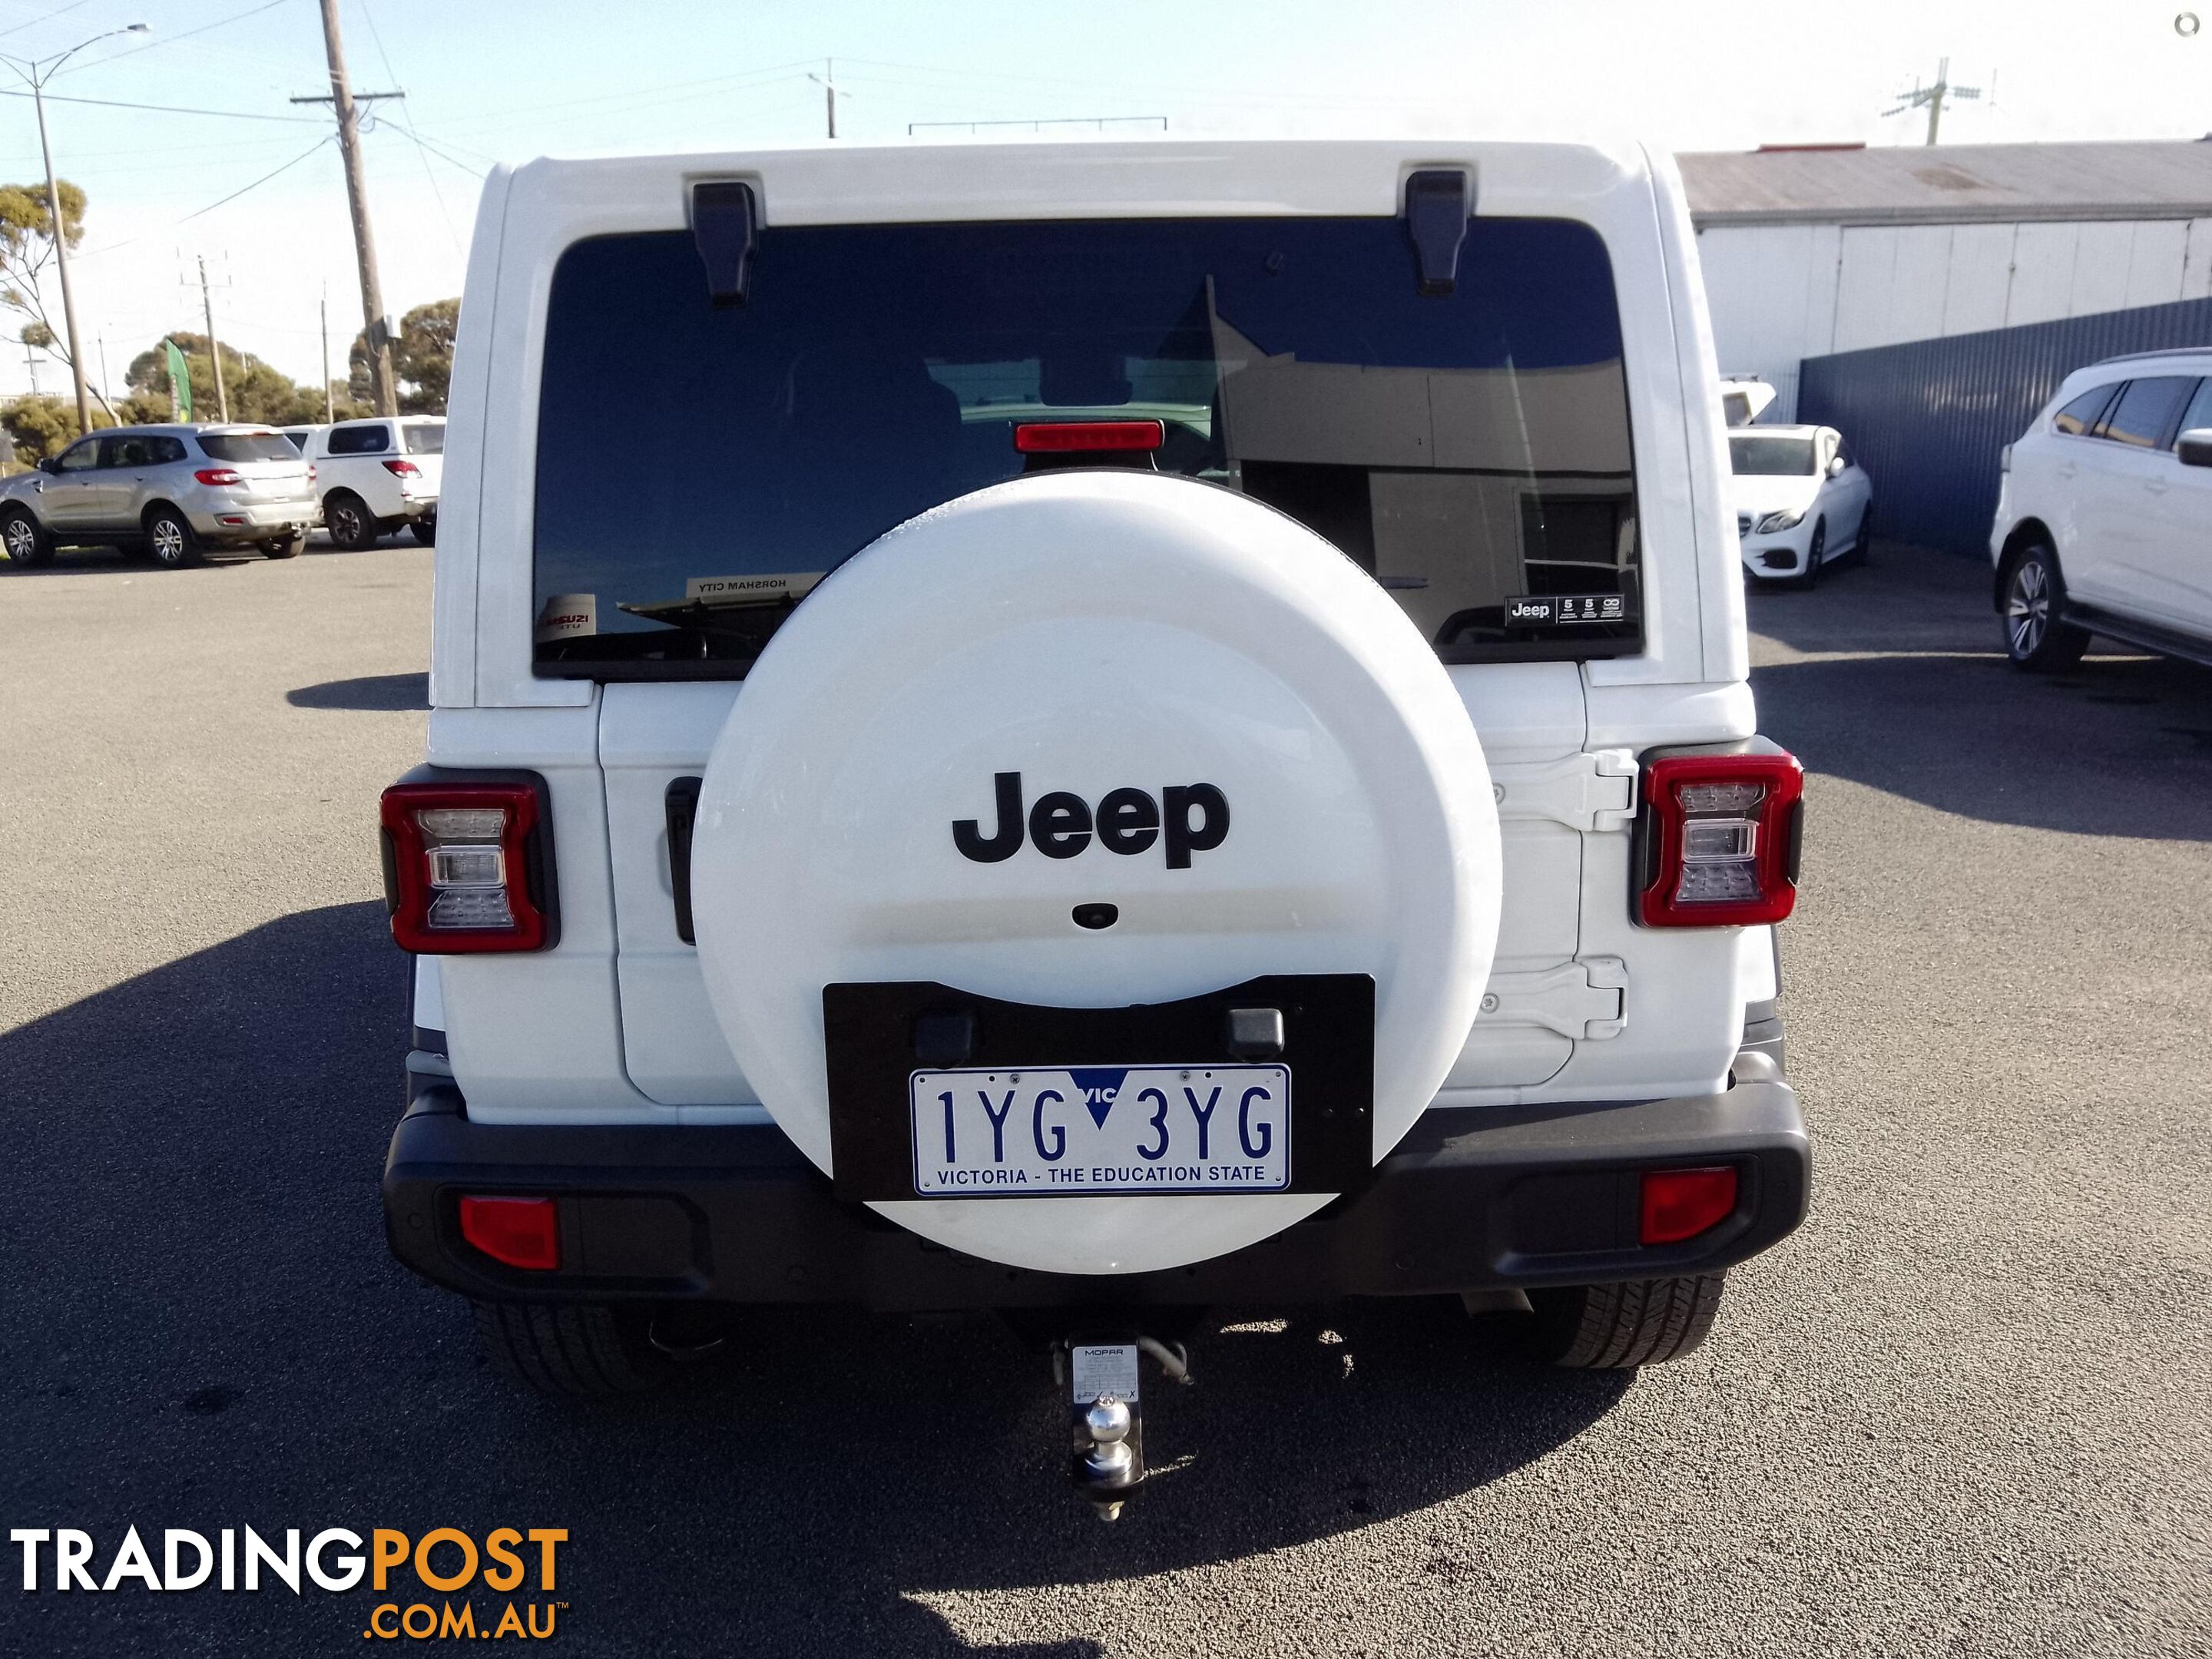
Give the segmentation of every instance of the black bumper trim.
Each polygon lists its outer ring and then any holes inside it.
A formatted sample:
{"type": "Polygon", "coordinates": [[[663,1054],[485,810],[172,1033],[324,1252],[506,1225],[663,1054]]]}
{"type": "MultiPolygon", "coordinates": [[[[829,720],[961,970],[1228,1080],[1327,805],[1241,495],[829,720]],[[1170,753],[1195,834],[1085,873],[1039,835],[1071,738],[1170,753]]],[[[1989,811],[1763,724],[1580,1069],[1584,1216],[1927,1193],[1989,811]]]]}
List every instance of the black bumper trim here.
{"type": "Polygon", "coordinates": [[[1781,1080],[1741,1081],[1720,1095],[1632,1103],[1432,1109],[1383,1162],[1369,1187],[1262,1243],[1208,1261],[1160,1273],[1097,1278],[1016,1269],[932,1245],[861,1206],[846,1203],[775,1126],[512,1126],[473,1122],[453,1085],[423,1087],[394,1133],[382,1183],[388,1238],[398,1259],[428,1279],[481,1300],[568,1302],[673,1300],[735,1303],[841,1303],[901,1310],[1327,1301],[1346,1295],[1399,1295],[1595,1283],[1719,1271],[1771,1246],[1802,1221],[1809,1194],[1810,1151],[1795,1092],[1781,1080]],[[551,1273],[511,1270],[474,1251],[458,1234],[461,1192],[556,1194],[562,1199],[562,1268],[551,1273]],[[1739,1169],[1736,1212],[1698,1239],[1664,1248],[1638,1245],[1639,1174],[1650,1167],[1722,1164],[1739,1169]]]}

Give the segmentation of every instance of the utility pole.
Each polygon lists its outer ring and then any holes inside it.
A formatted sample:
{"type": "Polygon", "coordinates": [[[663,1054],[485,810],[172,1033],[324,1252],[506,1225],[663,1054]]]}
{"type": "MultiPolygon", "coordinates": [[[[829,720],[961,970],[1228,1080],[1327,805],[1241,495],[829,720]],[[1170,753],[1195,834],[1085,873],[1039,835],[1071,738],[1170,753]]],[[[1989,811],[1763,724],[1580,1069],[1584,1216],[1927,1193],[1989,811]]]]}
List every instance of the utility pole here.
{"type": "Polygon", "coordinates": [[[368,204],[363,164],[360,149],[359,106],[381,100],[404,97],[403,91],[356,95],[351,90],[345,64],[337,0],[319,0],[331,90],[329,94],[292,99],[294,104],[331,103],[335,111],[357,255],[373,399],[377,413],[389,416],[398,414],[389,325],[384,307],[368,204]]]}
{"type": "Polygon", "coordinates": [[[28,342],[24,342],[24,349],[26,353],[27,370],[30,382],[31,394],[33,398],[39,395],[39,388],[35,359],[33,349],[28,342]]]}
{"type": "Polygon", "coordinates": [[[149,26],[137,23],[99,33],[53,58],[40,60],[3,58],[28,84],[33,97],[46,173],[49,214],[63,303],[69,361],[72,371],[80,434],[91,431],[90,402],[83,368],[70,279],[67,234],[49,143],[43,100],[43,86],[69,58],[87,46],[117,34],[146,33],[149,26]]]}
{"type": "Polygon", "coordinates": [[[198,259],[206,330],[217,403],[218,419],[228,423],[229,416],[219,346],[212,318],[211,299],[204,254],[198,259]]]}
{"type": "Polygon", "coordinates": [[[1940,58],[1937,79],[1932,87],[1923,88],[1917,80],[1911,91],[1897,94],[1902,100],[1897,106],[1883,113],[1884,118],[1923,106],[1928,110],[1927,146],[1937,144],[1942,113],[1947,101],[1978,100],[1982,95],[1980,88],[1954,86],[1948,82],[1948,58],[1940,58]]]}
{"type": "Polygon", "coordinates": [[[330,368],[327,296],[326,289],[319,306],[321,325],[322,365],[322,380],[325,402],[325,424],[335,423],[334,395],[332,392],[330,368]]]}
{"type": "Polygon", "coordinates": [[[809,74],[807,77],[823,86],[825,91],[828,138],[834,141],[837,137],[836,124],[837,90],[834,79],[834,59],[825,58],[825,72],[820,76],[809,74]]]}

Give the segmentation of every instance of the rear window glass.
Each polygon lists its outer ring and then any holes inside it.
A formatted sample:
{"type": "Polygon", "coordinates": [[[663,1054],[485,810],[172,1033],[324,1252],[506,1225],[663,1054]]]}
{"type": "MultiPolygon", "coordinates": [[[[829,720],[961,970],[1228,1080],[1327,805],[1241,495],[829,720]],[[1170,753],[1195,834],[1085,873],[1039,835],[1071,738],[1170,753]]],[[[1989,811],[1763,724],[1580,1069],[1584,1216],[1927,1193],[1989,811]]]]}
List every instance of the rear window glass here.
{"type": "Polygon", "coordinates": [[[2194,377],[2149,377],[2132,381],[2125,388],[2106,420],[2100,435],[2117,442],[2141,447],[2157,447],[2164,435],[2166,426],[2193,389],[2194,377]]]}
{"type": "Polygon", "coordinates": [[[405,453],[411,454],[442,454],[446,431],[444,422],[425,422],[404,425],[401,429],[405,453]]]}
{"type": "Polygon", "coordinates": [[[391,448],[391,434],[388,428],[380,425],[355,428],[332,428],[327,436],[326,453],[332,455],[362,454],[384,453],[391,448]]]}
{"type": "Polygon", "coordinates": [[[210,459],[230,463],[298,459],[298,453],[285,437],[276,432],[200,434],[198,439],[201,448],[210,459]]]}
{"type": "Polygon", "coordinates": [[[2112,393],[2113,386],[2106,384],[2069,401],[2053,418],[2054,429],[2063,435],[2082,435],[2091,431],[2112,393]]]}
{"type": "Polygon", "coordinates": [[[690,235],[665,232],[587,240],[562,255],[550,291],[539,416],[534,542],[539,671],[611,678],[738,674],[819,576],[908,516],[1026,470],[1012,428],[1030,420],[1157,418],[1166,430],[1157,467],[1246,493],[1305,522],[1375,574],[1446,661],[1589,658],[1641,648],[1638,542],[1618,310],[1606,251],[1594,230],[1568,222],[1479,219],[1470,222],[1452,295],[1424,298],[1402,224],[1378,218],[1181,220],[766,228],[744,306],[714,309],[690,235]],[[619,520],[605,514],[608,408],[660,439],[622,455],[619,520]]]}
{"type": "Polygon", "coordinates": [[[1816,471],[1814,439],[1809,436],[1775,436],[1747,437],[1733,435],[1729,439],[1732,471],[1738,476],[1810,476],[1816,471]]]}

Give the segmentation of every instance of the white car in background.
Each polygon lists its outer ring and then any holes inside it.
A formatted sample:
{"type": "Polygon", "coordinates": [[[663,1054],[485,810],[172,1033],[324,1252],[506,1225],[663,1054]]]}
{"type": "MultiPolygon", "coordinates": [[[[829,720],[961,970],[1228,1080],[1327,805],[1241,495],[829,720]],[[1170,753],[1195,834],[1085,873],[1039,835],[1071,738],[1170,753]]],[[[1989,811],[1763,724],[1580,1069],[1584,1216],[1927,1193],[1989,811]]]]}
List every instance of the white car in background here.
{"type": "Polygon", "coordinates": [[[1743,568],[1753,578],[1796,578],[1803,586],[1814,585],[1823,567],[1848,552],[1863,552],[1871,513],[1873,488],[1869,477],[1851,456],[1839,433],[1833,428],[1801,425],[1730,430],[1729,436],[1734,503],[1743,568]]]}
{"type": "Polygon", "coordinates": [[[2036,672],[2061,672],[2078,664],[2094,633],[2167,655],[2212,665],[2212,349],[2197,348],[2113,358],[2069,375],[2027,431],[2006,450],[1990,544],[2008,654],[2015,665],[2036,672]]]}
{"type": "Polygon", "coordinates": [[[362,549],[405,526],[424,545],[434,544],[446,428],[444,416],[367,417],[339,422],[317,432],[306,452],[315,466],[325,523],[333,543],[343,549],[362,549]]]}

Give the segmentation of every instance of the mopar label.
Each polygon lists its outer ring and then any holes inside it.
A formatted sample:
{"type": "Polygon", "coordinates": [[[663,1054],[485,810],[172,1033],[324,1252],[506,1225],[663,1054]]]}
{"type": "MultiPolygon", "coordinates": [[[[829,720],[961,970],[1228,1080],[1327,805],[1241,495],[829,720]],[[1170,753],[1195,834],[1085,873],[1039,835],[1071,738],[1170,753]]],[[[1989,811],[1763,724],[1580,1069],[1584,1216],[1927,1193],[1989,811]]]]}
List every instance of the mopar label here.
{"type": "Polygon", "coordinates": [[[1012,857],[1026,840],[1048,859],[1068,859],[1083,853],[1095,840],[1112,853],[1133,857],[1161,844],[1168,868],[1188,868],[1194,854],[1218,848],[1227,836],[1231,820],[1229,802],[1220,787],[1204,782],[1164,787],[1158,799],[1139,787],[1112,789],[1093,806],[1079,796],[1063,791],[1041,794],[1024,816],[1022,775],[1017,771],[994,775],[994,825],[988,836],[978,818],[958,820],[951,824],[954,844],[963,857],[979,863],[994,863],[1012,857]]]}

